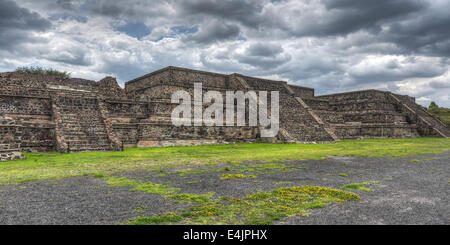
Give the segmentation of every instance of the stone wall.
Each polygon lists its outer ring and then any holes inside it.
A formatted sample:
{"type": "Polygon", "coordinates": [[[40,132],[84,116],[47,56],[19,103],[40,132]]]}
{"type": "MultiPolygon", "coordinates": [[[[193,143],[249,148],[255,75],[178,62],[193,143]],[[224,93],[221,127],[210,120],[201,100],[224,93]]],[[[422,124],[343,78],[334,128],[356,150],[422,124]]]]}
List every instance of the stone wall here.
{"type": "Polygon", "coordinates": [[[17,122],[11,118],[7,117],[1,117],[0,115],[0,152],[20,151],[21,147],[22,139],[22,127],[19,125],[17,125],[17,122]]]}
{"type": "MultiPolygon", "coordinates": [[[[391,93],[383,91],[371,90],[358,91],[335,94],[320,96],[305,100],[315,111],[321,117],[324,122],[329,124],[339,138],[344,139],[381,137],[416,137],[420,135],[430,135],[428,134],[421,134],[418,130],[417,121],[402,109],[400,104],[391,97],[391,93]]],[[[401,97],[411,100],[411,97],[401,97]]]]}
{"type": "Polygon", "coordinates": [[[65,95],[55,95],[53,98],[53,107],[56,123],[57,151],[62,152],[99,151],[107,151],[121,148],[119,147],[119,142],[115,141],[115,136],[110,137],[103,113],[104,108],[101,108],[99,99],[94,97],[72,97],[65,95]]]}
{"type": "Polygon", "coordinates": [[[0,98],[0,112],[5,116],[13,120],[16,128],[20,135],[20,150],[32,152],[45,151],[50,151],[54,149],[54,123],[52,122],[51,101],[49,97],[44,97],[49,94],[42,93],[34,95],[28,91],[24,89],[20,94],[18,88],[14,90],[6,90],[4,86],[0,98]]]}
{"type": "Polygon", "coordinates": [[[20,152],[0,152],[0,161],[6,161],[21,160],[26,159],[24,155],[20,152]]]}
{"type": "Polygon", "coordinates": [[[289,84],[289,88],[293,91],[295,96],[305,99],[306,98],[310,98],[314,97],[314,89],[310,88],[303,87],[289,84]]]}
{"type": "MultiPolygon", "coordinates": [[[[282,81],[275,81],[236,74],[227,75],[174,67],[168,67],[127,82],[124,89],[119,86],[115,78],[107,77],[97,82],[78,78],[64,79],[52,76],[26,75],[12,72],[0,73],[0,152],[5,159],[19,157],[14,152],[27,151],[31,152],[56,150],[60,152],[118,150],[132,146],[153,146],[215,144],[244,141],[249,142],[261,141],[268,142],[327,142],[350,138],[383,137],[410,137],[425,136],[450,137],[450,130],[440,121],[428,113],[409,96],[393,94],[385,91],[367,90],[319,96],[314,96],[314,89],[288,84],[282,81]],[[177,105],[170,102],[171,95],[176,91],[181,90],[188,91],[193,100],[193,91],[194,83],[202,83],[203,93],[212,90],[221,92],[225,101],[225,91],[280,91],[280,131],[276,137],[269,139],[260,138],[261,127],[247,125],[239,127],[213,126],[189,126],[177,127],[172,125],[170,116],[172,111],[177,105]]],[[[267,106],[270,111],[270,99],[267,106]]],[[[248,107],[245,116],[248,118],[248,107]]]]}

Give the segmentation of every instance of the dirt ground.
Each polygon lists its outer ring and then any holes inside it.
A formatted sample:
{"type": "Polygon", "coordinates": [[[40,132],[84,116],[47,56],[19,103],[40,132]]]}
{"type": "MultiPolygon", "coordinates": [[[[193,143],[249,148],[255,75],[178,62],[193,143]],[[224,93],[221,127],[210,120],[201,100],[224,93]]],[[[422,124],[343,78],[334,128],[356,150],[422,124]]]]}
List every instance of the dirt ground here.
{"type": "MultiPolygon", "coordinates": [[[[228,196],[239,197],[259,191],[268,191],[281,187],[312,185],[337,188],[347,184],[371,181],[380,181],[366,186],[373,191],[349,190],[360,195],[362,200],[343,203],[333,203],[317,209],[309,210],[312,214],[306,217],[292,217],[278,221],[277,224],[450,224],[450,151],[438,154],[428,154],[399,159],[387,158],[337,157],[320,160],[285,161],[293,168],[289,171],[267,171],[254,178],[221,180],[222,172],[208,171],[184,175],[174,173],[182,169],[167,169],[167,174],[151,171],[117,173],[117,177],[126,177],[130,179],[160,183],[180,188],[180,192],[196,194],[215,192],[217,196],[228,196]]],[[[117,224],[139,216],[150,216],[187,207],[188,204],[176,204],[173,200],[167,199],[158,194],[151,194],[140,191],[130,191],[127,186],[117,187],[110,186],[103,178],[91,176],[83,176],[55,180],[37,181],[16,185],[0,186],[0,224],[117,224]]],[[[228,164],[208,168],[217,169],[228,164]]]]}

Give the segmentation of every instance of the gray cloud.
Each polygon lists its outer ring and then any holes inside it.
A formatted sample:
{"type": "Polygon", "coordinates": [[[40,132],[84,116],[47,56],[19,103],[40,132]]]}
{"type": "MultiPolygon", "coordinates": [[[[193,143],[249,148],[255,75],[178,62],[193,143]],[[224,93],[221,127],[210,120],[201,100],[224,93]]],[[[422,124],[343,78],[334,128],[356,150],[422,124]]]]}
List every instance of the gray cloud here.
{"type": "Polygon", "coordinates": [[[395,21],[410,14],[420,11],[427,7],[426,3],[422,1],[408,0],[383,0],[371,1],[349,0],[324,0],[324,5],[327,11],[321,16],[316,17],[321,19],[314,22],[306,28],[299,28],[297,35],[317,36],[340,35],[344,35],[361,30],[377,33],[381,31],[381,27],[384,23],[389,25],[389,21],[395,21]]]}
{"type": "Polygon", "coordinates": [[[23,42],[29,41],[33,39],[29,32],[36,31],[44,31],[50,28],[51,24],[49,21],[43,18],[36,12],[32,12],[28,9],[19,7],[15,2],[6,0],[0,0],[0,47],[5,49],[9,49],[23,42]]]}
{"type": "Polygon", "coordinates": [[[92,64],[90,60],[86,57],[85,50],[74,50],[70,51],[66,51],[51,53],[47,53],[42,55],[42,57],[46,59],[51,61],[65,63],[71,65],[83,66],[87,66],[92,64]]]}
{"type": "Polygon", "coordinates": [[[100,15],[115,18],[123,18],[129,20],[135,20],[139,21],[148,20],[152,20],[163,17],[169,17],[171,10],[170,1],[160,0],[149,0],[145,1],[137,0],[117,0],[113,1],[109,0],[87,0],[78,7],[91,15],[100,15]]]}
{"type": "Polygon", "coordinates": [[[429,84],[429,86],[435,89],[446,89],[450,88],[450,81],[445,81],[447,82],[441,81],[431,81],[429,84]]]}
{"type": "Polygon", "coordinates": [[[260,25],[263,20],[260,13],[262,9],[264,1],[240,0],[231,0],[227,1],[221,0],[193,0],[189,1],[178,1],[177,8],[181,15],[194,16],[202,15],[207,16],[207,18],[215,17],[217,18],[236,21],[246,26],[254,28],[260,25]]]}
{"type": "Polygon", "coordinates": [[[203,26],[196,34],[186,36],[186,40],[194,41],[201,44],[210,44],[217,41],[236,40],[240,33],[240,29],[237,25],[231,24],[227,24],[223,22],[219,21],[213,21],[203,26]]]}
{"type": "Polygon", "coordinates": [[[372,1],[350,0],[310,0],[306,1],[286,0],[279,1],[265,0],[87,0],[21,0],[13,1],[0,0],[0,69],[35,63],[58,68],[88,78],[100,78],[105,75],[113,75],[123,82],[165,66],[170,65],[227,73],[235,72],[284,80],[300,85],[314,87],[319,94],[369,88],[386,89],[415,96],[423,96],[421,102],[431,98],[441,105],[450,106],[448,81],[450,81],[450,16],[447,12],[450,7],[450,2],[446,0],[382,0],[372,1]],[[35,32],[46,32],[45,39],[49,44],[37,41],[35,32]],[[136,23],[149,30],[140,33],[138,28],[127,23],[136,23]],[[11,46],[19,44],[20,48],[11,46]]]}
{"type": "Polygon", "coordinates": [[[275,69],[280,66],[290,61],[292,57],[288,54],[283,54],[284,50],[280,44],[262,43],[259,42],[252,44],[247,48],[243,54],[234,54],[233,58],[235,58],[238,62],[250,65],[258,69],[262,68],[266,70],[270,70],[275,69]]]}
{"type": "Polygon", "coordinates": [[[250,65],[257,68],[268,69],[274,69],[290,61],[292,57],[290,55],[286,54],[287,55],[282,55],[274,57],[263,57],[257,56],[237,55],[236,57],[239,62],[250,65]]]}
{"type": "Polygon", "coordinates": [[[380,39],[391,42],[392,42],[410,52],[435,56],[440,56],[444,55],[448,57],[450,56],[450,16],[448,13],[448,9],[450,9],[450,2],[446,2],[443,4],[439,4],[421,15],[399,22],[392,24],[389,29],[380,39]]]}
{"type": "Polygon", "coordinates": [[[275,56],[283,52],[283,48],[278,44],[258,43],[252,45],[248,48],[247,53],[250,56],[255,56],[270,57],[275,56]]]}
{"type": "Polygon", "coordinates": [[[74,8],[72,1],[73,2],[72,0],[57,0],[56,3],[59,6],[64,9],[69,10],[73,10],[74,8]]]}

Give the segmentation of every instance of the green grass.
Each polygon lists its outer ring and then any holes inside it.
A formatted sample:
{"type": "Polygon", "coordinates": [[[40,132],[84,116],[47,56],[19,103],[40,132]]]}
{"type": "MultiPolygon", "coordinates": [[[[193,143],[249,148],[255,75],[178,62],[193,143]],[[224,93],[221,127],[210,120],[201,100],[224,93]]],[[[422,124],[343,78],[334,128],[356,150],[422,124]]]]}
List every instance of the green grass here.
{"type": "Polygon", "coordinates": [[[167,214],[150,217],[141,217],[137,218],[131,222],[125,224],[140,225],[146,225],[161,224],[165,224],[177,222],[181,221],[183,218],[175,213],[173,212],[168,212],[167,214]]]}
{"type": "Polygon", "coordinates": [[[165,195],[171,195],[177,193],[180,189],[161,184],[149,182],[142,182],[134,180],[133,180],[123,177],[117,178],[119,177],[105,177],[105,179],[110,186],[113,187],[118,187],[122,186],[135,187],[128,190],[133,191],[142,191],[147,193],[165,195]]]}
{"type": "Polygon", "coordinates": [[[350,190],[355,190],[368,191],[372,191],[374,190],[364,187],[367,185],[378,183],[381,181],[377,181],[373,180],[371,181],[370,181],[359,183],[354,183],[342,186],[341,189],[350,190]]]}
{"type": "Polygon", "coordinates": [[[240,179],[244,179],[255,178],[258,176],[254,175],[250,175],[238,174],[222,174],[221,178],[219,179],[223,180],[240,179]]]}
{"type": "Polygon", "coordinates": [[[425,161],[429,161],[432,160],[441,159],[438,157],[434,157],[432,158],[428,158],[418,159],[414,159],[409,162],[414,163],[425,161]]]}
{"type": "Polygon", "coordinates": [[[448,126],[450,127],[450,109],[448,108],[439,107],[435,106],[437,107],[432,107],[428,108],[428,112],[432,114],[437,117],[448,126]]]}
{"type": "Polygon", "coordinates": [[[298,186],[296,187],[285,187],[276,189],[270,192],[260,192],[246,196],[240,199],[229,197],[222,197],[214,199],[212,194],[207,194],[201,198],[197,195],[183,194],[180,199],[196,202],[194,206],[190,208],[174,212],[170,212],[150,217],[139,217],[131,220],[125,224],[138,225],[171,224],[208,225],[221,225],[225,224],[236,225],[266,225],[273,224],[274,221],[291,216],[303,216],[308,215],[307,209],[323,207],[326,203],[337,202],[343,202],[361,199],[358,195],[350,192],[322,187],[314,186],[298,186]]]}
{"type": "Polygon", "coordinates": [[[178,166],[197,165],[218,166],[215,164],[226,163],[237,164],[244,161],[264,161],[269,163],[258,169],[257,164],[252,167],[247,165],[241,168],[237,165],[228,170],[239,171],[258,171],[276,168],[283,172],[283,165],[275,162],[279,161],[307,159],[320,159],[331,156],[392,157],[403,157],[426,153],[437,153],[450,150],[450,139],[440,138],[415,138],[411,139],[380,139],[346,140],[330,144],[270,144],[250,143],[222,145],[194,146],[158,148],[129,148],[122,152],[97,152],[64,154],[56,153],[25,153],[27,160],[0,162],[0,185],[13,184],[37,180],[56,179],[74,176],[90,175],[99,176],[107,176],[112,173],[124,171],[153,170],[178,166]]]}
{"type": "Polygon", "coordinates": [[[190,194],[186,193],[176,194],[168,196],[168,198],[169,198],[180,201],[198,203],[209,203],[212,197],[213,198],[215,194],[214,192],[208,192],[210,193],[202,194],[190,194]]]}
{"type": "Polygon", "coordinates": [[[282,185],[291,184],[294,182],[290,181],[276,181],[272,183],[276,185],[282,185]]]}
{"type": "Polygon", "coordinates": [[[188,181],[190,182],[186,182],[186,184],[196,184],[201,182],[199,181],[188,181]]]}
{"type": "Polygon", "coordinates": [[[149,208],[142,206],[137,207],[134,211],[136,213],[143,213],[147,211],[148,209],[149,208]]]}
{"type": "MultiPolygon", "coordinates": [[[[294,166],[294,165],[286,163],[270,162],[268,163],[260,163],[256,164],[252,163],[251,164],[243,163],[230,163],[224,167],[212,169],[196,168],[197,169],[188,168],[174,172],[182,177],[193,174],[216,173],[226,173],[221,175],[223,180],[229,179],[244,178],[256,178],[260,174],[277,172],[278,171],[290,171],[301,168],[305,167],[298,164],[294,166]],[[227,173],[228,172],[234,172],[238,174],[227,173]],[[244,175],[244,173],[253,173],[251,174],[244,175]]],[[[208,166],[212,166],[209,163],[208,166]]],[[[216,168],[218,165],[216,163],[216,168]]]]}
{"type": "Polygon", "coordinates": [[[338,173],[336,174],[331,174],[329,175],[335,176],[348,177],[348,174],[344,173],[338,173]]]}

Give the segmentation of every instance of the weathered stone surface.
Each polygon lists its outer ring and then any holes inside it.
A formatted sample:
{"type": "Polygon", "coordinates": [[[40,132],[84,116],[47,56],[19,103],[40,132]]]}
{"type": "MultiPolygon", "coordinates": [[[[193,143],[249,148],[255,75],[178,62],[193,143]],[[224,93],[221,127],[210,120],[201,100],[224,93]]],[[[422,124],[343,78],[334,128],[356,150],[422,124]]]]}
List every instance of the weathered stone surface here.
{"type": "Polygon", "coordinates": [[[425,136],[450,137],[450,130],[440,121],[428,113],[409,96],[393,94],[385,91],[369,90],[319,96],[314,96],[314,89],[291,85],[283,81],[275,81],[234,74],[229,75],[172,67],[168,67],[127,82],[123,90],[113,77],[106,77],[98,82],[82,79],[62,79],[51,76],[27,75],[10,72],[0,74],[0,153],[7,158],[21,158],[12,152],[57,151],[61,152],[98,151],[120,150],[129,146],[152,147],[180,145],[214,144],[243,141],[250,142],[328,142],[350,138],[383,137],[408,137],[425,136]],[[177,127],[171,124],[171,112],[177,105],[170,102],[171,95],[176,91],[181,90],[187,91],[193,97],[193,84],[201,82],[204,93],[212,90],[221,92],[224,97],[226,91],[280,91],[280,130],[278,135],[272,139],[260,138],[260,127],[245,126],[239,127],[214,126],[212,127],[202,126],[177,127]]]}
{"type": "Polygon", "coordinates": [[[0,161],[5,161],[22,160],[27,158],[20,152],[0,152],[0,161]]]}

